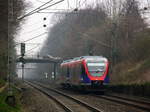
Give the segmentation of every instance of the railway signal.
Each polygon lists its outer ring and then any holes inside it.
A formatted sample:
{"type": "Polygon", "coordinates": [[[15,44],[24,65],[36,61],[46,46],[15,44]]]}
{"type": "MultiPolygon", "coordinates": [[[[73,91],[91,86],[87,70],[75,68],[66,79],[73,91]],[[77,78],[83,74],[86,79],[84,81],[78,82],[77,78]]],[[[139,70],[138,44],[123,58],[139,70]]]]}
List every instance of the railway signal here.
{"type": "Polygon", "coordinates": [[[21,43],[21,56],[23,57],[25,54],[25,43],[21,43]]]}

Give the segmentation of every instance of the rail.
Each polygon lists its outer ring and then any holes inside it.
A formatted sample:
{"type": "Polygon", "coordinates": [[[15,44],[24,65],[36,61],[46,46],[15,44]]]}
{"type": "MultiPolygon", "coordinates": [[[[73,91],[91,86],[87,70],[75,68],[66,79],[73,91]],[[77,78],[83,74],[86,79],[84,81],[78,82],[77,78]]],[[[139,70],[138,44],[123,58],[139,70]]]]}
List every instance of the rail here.
{"type": "Polygon", "coordinates": [[[68,99],[72,100],[72,101],[77,103],[77,104],[82,106],[82,107],[86,108],[92,112],[103,112],[103,111],[97,108],[92,106],[87,103],[82,101],[67,94],[63,93],[62,92],[55,89],[49,88],[43,85],[36,82],[37,83],[33,82],[35,83],[27,82],[25,82],[37,89],[41,92],[48,96],[58,103],[59,105],[63,107],[63,109],[67,112],[74,112],[73,109],[69,108],[69,106],[67,106],[59,99],[58,95],[57,95],[58,98],[55,97],[53,96],[55,95],[51,95],[51,93],[46,90],[48,90],[56,93],[63,96],[68,99]]]}
{"type": "Polygon", "coordinates": [[[127,98],[119,96],[109,95],[93,95],[96,97],[104,99],[118,103],[119,103],[130,106],[138,108],[143,110],[150,111],[150,102],[147,102],[134,99],[127,98]]]}
{"type": "Polygon", "coordinates": [[[87,108],[93,112],[103,112],[103,111],[97,108],[92,106],[85,102],[71,96],[65,93],[62,93],[62,92],[55,89],[49,88],[41,84],[37,83],[35,83],[42,87],[49,90],[57,93],[65,97],[70,99],[79,104],[82,105],[87,108]]]}

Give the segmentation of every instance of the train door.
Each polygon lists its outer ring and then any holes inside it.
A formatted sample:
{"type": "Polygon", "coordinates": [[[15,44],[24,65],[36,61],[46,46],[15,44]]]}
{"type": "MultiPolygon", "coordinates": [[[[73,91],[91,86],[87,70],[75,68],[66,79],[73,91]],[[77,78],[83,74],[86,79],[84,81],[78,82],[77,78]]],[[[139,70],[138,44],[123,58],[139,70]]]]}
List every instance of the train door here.
{"type": "Polygon", "coordinates": [[[87,84],[85,83],[90,83],[91,82],[86,73],[85,68],[83,64],[81,64],[81,75],[80,79],[82,83],[87,84]]]}

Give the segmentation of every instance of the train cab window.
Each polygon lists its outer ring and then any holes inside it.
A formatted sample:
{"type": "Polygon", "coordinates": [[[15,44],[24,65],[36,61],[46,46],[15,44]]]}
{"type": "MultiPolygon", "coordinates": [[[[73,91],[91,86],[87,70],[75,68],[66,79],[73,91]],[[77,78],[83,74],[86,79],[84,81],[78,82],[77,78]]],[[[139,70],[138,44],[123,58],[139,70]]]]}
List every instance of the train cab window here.
{"type": "Polygon", "coordinates": [[[91,75],[94,76],[102,76],[105,71],[106,68],[106,64],[103,62],[98,62],[100,63],[96,62],[90,62],[88,63],[87,64],[88,70],[91,75]]]}

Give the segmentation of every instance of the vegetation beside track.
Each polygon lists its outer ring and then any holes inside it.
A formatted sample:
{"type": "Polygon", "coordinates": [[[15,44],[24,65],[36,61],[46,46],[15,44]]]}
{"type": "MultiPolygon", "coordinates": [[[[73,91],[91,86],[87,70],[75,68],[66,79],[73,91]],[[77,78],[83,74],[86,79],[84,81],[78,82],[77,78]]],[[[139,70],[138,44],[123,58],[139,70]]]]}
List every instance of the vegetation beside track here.
{"type": "Polygon", "coordinates": [[[127,85],[130,84],[128,85],[137,84],[142,84],[142,85],[148,82],[149,82],[150,78],[149,73],[150,75],[150,69],[149,71],[150,65],[150,58],[149,58],[142,60],[143,61],[133,63],[129,62],[126,62],[118,64],[114,69],[114,73],[113,74],[115,75],[110,76],[111,78],[111,83],[114,84],[120,84],[118,85],[122,84],[125,85],[123,84],[127,85]]]}
{"type": "Polygon", "coordinates": [[[0,78],[0,88],[4,86],[5,85],[5,81],[4,80],[0,78]]]}
{"type": "Polygon", "coordinates": [[[112,76],[109,77],[111,77],[111,81],[110,86],[109,86],[106,88],[113,92],[126,94],[128,95],[132,95],[146,97],[150,98],[150,74],[150,58],[145,58],[140,61],[134,62],[135,63],[127,62],[120,63],[114,68],[114,72],[112,76]]]}
{"type": "Polygon", "coordinates": [[[20,101],[21,93],[14,88],[13,87],[13,92],[16,99],[16,103],[15,106],[9,106],[5,101],[7,97],[8,93],[7,89],[6,89],[0,93],[0,112],[22,112],[21,109],[21,105],[20,101]]]}
{"type": "Polygon", "coordinates": [[[118,93],[126,94],[129,95],[138,96],[150,98],[150,83],[145,83],[141,84],[123,84],[115,85],[107,86],[106,88],[110,91],[118,93]]]}

